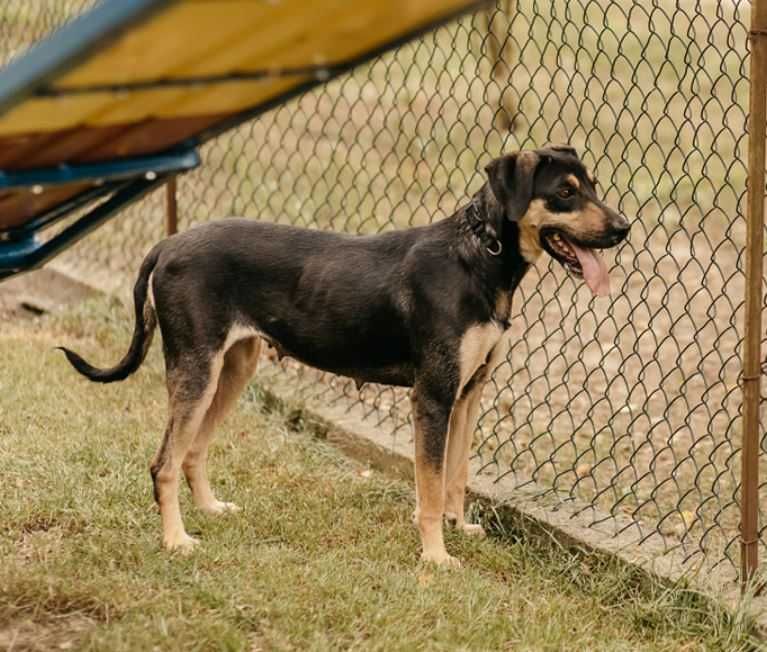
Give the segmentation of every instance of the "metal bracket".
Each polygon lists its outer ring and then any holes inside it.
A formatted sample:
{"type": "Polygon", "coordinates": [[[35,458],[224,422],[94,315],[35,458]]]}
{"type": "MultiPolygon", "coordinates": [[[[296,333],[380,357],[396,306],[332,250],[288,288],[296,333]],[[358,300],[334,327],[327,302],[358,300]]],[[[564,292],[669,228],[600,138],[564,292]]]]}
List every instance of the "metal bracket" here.
{"type": "Polygon", "coordinates": [[[98,184],[116,180],[143,177],[150,181],[163,174],[184,172],[198,167],[201,162],[197,149],[186,149],[180,151],[148,156],[115,160],[92,164],[65,164],[54,167],[20,171],[0,172],[0,189],[31,188],[33,193],[41,193],[46,186],[86,182],[92,182],[98,184]]]}
{"type": "Polygon", "coordinates": [[[63,231],[43,243],[32,233],[18,240],[0,243],[0,279],[7,277],[19,272],[39,267],[57,254],[78,241],[92,231],[116,215],[120,210],[143,196],[166,181],[168,175],[160,175],[151,179],[143,178],[134,179],[63,231]]]}
{"type": "Polygon", "coordinates": [[[202,162],[195,148],[155,155],[90,164],[68,165],[14,172],[0,172],[0,189],[31,188],[32,193],[43,192],[46,186],[81,183],[90,185],[83,192],[35,217],[25,224],[0,231],[0,279],[41,265],[56,254],[70,246],[98,226],[112,217],[121,209],[176,174],[196,168],[202,162]],[[71,214],[99,200],[103,200],[75,222],[46,242],[36,237],[39,232],[71,214]]]}
{"type": "Polygon", "coordinates": [[[93,202],[113,192],[127,182],[120,184],[111,183],[93,187],[60,204],[38,215],[31,220],[21,225],[10,227],[0,232],[0,242],[24,240],[63,219],[70,216],[73,212],[81,209],[93,202]]]}

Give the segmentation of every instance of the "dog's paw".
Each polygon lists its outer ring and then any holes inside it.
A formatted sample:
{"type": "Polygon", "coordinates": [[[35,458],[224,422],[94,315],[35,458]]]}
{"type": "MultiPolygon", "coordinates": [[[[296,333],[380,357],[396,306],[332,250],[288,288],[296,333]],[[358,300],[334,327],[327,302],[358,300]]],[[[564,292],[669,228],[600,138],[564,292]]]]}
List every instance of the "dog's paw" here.
{"type": "Polygon", "coordinates": [[[191,553],[195,546],[199,544],[199,540],[184,533],[171,538],[167,538],[163,540],[163,547],[170,552],[177,552],[185,555],[191,553]]]}
{"type": "Polygon", "coordinates": [[[200,506],[201,510],[209,514],[216,515],[227,513],[232,513],[241,511],[241,508],[237,504],[230,502],[225,502],[217,500],[209,504],[200,506]]]}
{"type": "Polygon", "coordinates": [[[421,561],[427,563],[434,564],[443,568],[460,568],[461,564],[460,560],[448,554],[445,550],[430,552],[424,551],[421,556],[421,561]]]}
{"type": "Polygon", "coordinates": [[[480,538],[484,538],[486,535],[484,528],[480,525],[467,523],[461,519],[459,520],[456,515],[450,513],[446,513],[445,516],[446,523],[450,526],[462,532],[468,536],[480,538]]]}
{"type": "Polygon", "coordinates": [[[484,538],[487,534],[481,524],[474,524],[464,523],[461,528],[464,534],[468,536],[480,538],[484,538]]]}

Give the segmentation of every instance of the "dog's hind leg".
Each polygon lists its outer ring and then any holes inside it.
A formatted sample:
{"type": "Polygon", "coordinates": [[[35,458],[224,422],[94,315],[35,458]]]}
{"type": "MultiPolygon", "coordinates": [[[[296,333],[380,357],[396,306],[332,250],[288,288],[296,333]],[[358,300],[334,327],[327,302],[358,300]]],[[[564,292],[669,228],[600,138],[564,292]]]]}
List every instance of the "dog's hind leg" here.
{"type": "Polygon", "coordinates": [[[150,468],[154,486],[154,494],[160,510],[163,534],[163,546],[170,550],[188,550],[198,542],[186,533],[181,516],[178,493],[180,472],[183,460],[201,428],[206,414],[215,395],[223,362],[223,351],[211,356],[188,356],[176,362],[168,369],[169,419],[162,444],[150,468]]]}
{"type": "Polygon", "coordinates": [[[261,347],[261,338],[251,337],[234,343],[225,354],[223,367],[220,375],[216,392],[206,413],[201,427],[184,458],[182,467],[197,507],[208,513],[219,513],[239,510],[235,504],[219,501],[212,492],[207,473],[207,462],[209,446],[217,427],[236,403],[241,393],[255,372],[261,347]]]}

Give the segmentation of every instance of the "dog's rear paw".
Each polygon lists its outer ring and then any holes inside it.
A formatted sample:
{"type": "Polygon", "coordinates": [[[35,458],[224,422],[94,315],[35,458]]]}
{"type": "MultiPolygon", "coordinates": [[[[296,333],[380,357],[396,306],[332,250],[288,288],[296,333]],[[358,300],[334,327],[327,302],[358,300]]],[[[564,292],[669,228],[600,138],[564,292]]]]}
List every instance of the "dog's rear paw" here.
{"type": "Polygon", "coordinates": [[[464,523],[461,528],[465,535],[480,538],[484,538],[486,535],[484,528],[478,524],[474,524],[464,523]]]}
{"type": "Polygon", "coordinates": [[[445,551],[428,552],[424,551],[421,556],[421,562],[431,563],[444,568],[460,568],[461,564],[460,560],[450,555],[445,551]]]}
{"type": "Polygon", "coordinates": [[[164,539],[163,544],[165,549],[171,552],[177,552],[184,555],[191,553],[195,546],[199,544],[199,540],[184,533],[171,538],[164,539]]]}
{"type": "Polygon", "coordinates": [[[237,504],[230,502],[225,502],[217,500],[209,504],[201,506],[200,509],[205,512],[211,514],[218,515],[230,512],[232,513],[241,511],[241,508],[237,504]]]}

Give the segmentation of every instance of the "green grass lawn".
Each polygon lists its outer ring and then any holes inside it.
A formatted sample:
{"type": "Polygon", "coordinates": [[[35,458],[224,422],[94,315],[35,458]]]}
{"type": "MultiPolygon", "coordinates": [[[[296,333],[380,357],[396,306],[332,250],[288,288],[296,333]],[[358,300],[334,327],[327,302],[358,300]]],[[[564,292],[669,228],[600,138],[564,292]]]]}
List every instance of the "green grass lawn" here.
{"type": "Polygon", "coordinates": [[[159,548],[160,520],[154,507],[147,468],[163,426],[165,406],[162,364],[156,344],[144,369],[122,385],[96,386],[76,376],[52,346],[67,342],[100,363],[113,362],[126,348],[132,319],[118,303],[98,300],[61,317],[3,324],[0,339],[0,649],[25,650],[315,650],[338,649],[391,650],[447,649],[452,650],[742,650],[755,646],[744,618],[725,614],[691,592],[664,588],[612,563],[578,554],[547,540],[529,541],[487,518],[494,536],[480,542],[450,534],[447,546],[465,562],[461,570],[443,571],[418,564],[418,539],[409,519],[413,501],[412,485],[386,477],[344,457],[327,444],[287,425],[281,414],[267,412],[251,391],[221,432],[213,454],[212,477],[220,496],[244,507],[240,513],[216,519],[194,512],[185,490],[183,503],[188,529],[203,541],[191,556],[168,555],[159,548]]]}
{"type": "MultiPolygon", "coordinates": [[[[497,154],[552,142],[571,142],[600,181],[599,194],[633,221],[631,239],[608,257],[616,293],[613,302],[593,302],[544,257],[515,298],[515,322],[525,334],[512,351],[516,366],[505,365],[495,375],[498,390],[482,421],[483,451],[506,471],[635,520],[638,525],[695,546],[711,560],[733,557],[740,516],[737,504],[740,396],[745,192],[747,143],[749,3],[706,0],[684,3],[619,0],[549,2],[524,0],[499,4],[516,10],[494,22],[508,35],[507,76],[491,77],[485,14],[464,17],[280,106],[206,144],[200,151],[205,165],[179,179],[180,228],[233,214],[339,231],[371,233],[440,219],[465,202],[485,182],[484,165],[497,154]],[[494,119],[501,95],[509,101],[516,125],[510,132],[494,119]]],[[[129,293],[139,260],[163,233],[164,190],[133,206],[56,259],[62,270],[103,289],[129,293]]],[[[8,0],[0,5],[0,61],[8,58],[91,4],[94,0],[8,0]]],[[[402,421],[408,401],[369,386],[363,402],[378,417],[402,421]]]]}

